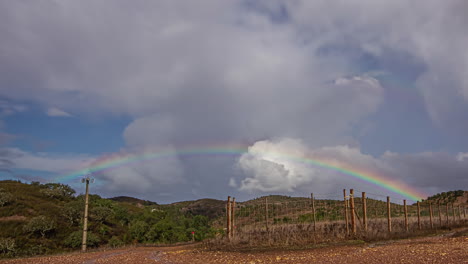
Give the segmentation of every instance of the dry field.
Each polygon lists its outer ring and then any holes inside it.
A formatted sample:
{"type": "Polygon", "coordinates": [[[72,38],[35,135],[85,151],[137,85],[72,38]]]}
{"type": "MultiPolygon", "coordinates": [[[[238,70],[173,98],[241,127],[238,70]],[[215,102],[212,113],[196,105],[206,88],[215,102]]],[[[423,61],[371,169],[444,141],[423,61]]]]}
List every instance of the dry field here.
{"type": "Polygon", "coordinates": [[[89,263],[160,263],[164,264],[189,263],[298,263],[445,263],[468,263],[468,237],[466,229],[461,232],[442,235],[438,236],[372,243],[337,245],[301,250],[270,250],[241,252],[237,251],[218,251],[204,250],[194,245],[174,247],[143,247],[119,249],[81,254],[80,253],[32,258],[4,260],[0,263],[89,263]]]}

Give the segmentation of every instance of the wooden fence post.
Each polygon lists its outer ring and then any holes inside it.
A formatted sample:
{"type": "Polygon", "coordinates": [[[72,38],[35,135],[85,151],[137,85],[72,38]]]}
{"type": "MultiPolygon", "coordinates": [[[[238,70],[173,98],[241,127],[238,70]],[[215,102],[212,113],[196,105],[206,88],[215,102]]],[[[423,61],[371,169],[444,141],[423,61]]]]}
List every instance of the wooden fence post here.
{"type": "Polygon", "coordinates": [[[363,214],[363,219],[364,231],[367,232],[367,206],[366,193],[364,192],[362,192],[362,198],[363,214]]]}
{"type": "Polygon", "coordinates": [[[313,229],[315,233],[316,230],[316,214],[315,205],[315,201],[313,193],[311,193],[312,206],[313,216],[313,229]]]}
{"type": "Polygon", "coordinates": [[[346,189],[343,189],[344,201],[344,211],[346,227],[346,234],[349,235],[349,227],[348,210],[346,194],[346,189]]]}
{"type": "Polygon", "coordinates": [[[228,196],[226,208],[227,223],[226,224],[226,232],[227,238],[229,241],[231,234],[231,212],[232,214],[231,207],[231,198],[232,197],[228,196]]]}
{"type": "Polygon", "coordinates": [[[453,223],[456,224],[456,216],[454,207],[454,203],[452,203],[452,211],[453,223]]]}
{"type": "Polygon", "coordinates": [[[442,225],[442,218],[440,206],[440,200],[438,200],[438,205],[437,203],[438,209],[439,225],[440,228],[442,225]]]}
{"type": "Polygon", "coordinates": [[[392,230],[391,223],[391,213],[390,202],[390,198],[391,197],[387,196],[387,213],[388,227],[388,231],[390,234],[392,230]]]}
{"type": "Polygon", "coordinates": [[[459,204],[458,207],[459,220],[461,223],[461,209],[459,204]]]}
{"type": "Polygon", "coordinates": [[[231,226],[230,230],[231,238],[233,238],[235,234],[235,228],[234,224],[235,220],[235,216],[236,204],[235,197],[233,197],[231,208],[231,226]]]}
{"type": "Polygon", "coordinates": [[[430,218],[430,224],[432,230],[433,228],[433,213],[432,202],[429,202],[430,218]]]}
{"type": "Polygon", "coordinates": [[[352,189],[350,189],[350,200],[351,206],[350,210],[351,212],[351,219],[352,229],[354,236],[356,233],[356,223],[355,212],[354,195],[354,190],[352,189]]]}
{"type": "Polygon", "coordinates": [[[267,232],[269,230],[268,223],[268,201],[266,196],[265,198],[265,222],[267,224],[265,224],[267,232]]]}
{"type": "Polygon", "coordinates": [[[421,226],[420,215],[420,203],[421,202],[417,201],[417,206],[418,222],[418,229],[421,230],[421,226]]]}
{"type": "Polygon", "coordinates": [[[446,205],[446,225],[449,226],[449,206],[447,202],[446,205]]]}
{"type": "Polygon", "coordinates": [[[408,216],[407,205],[406,200],[403,200],[404,205],[404,209],[405,223],[405,228],[408,233],[409,230],[408,220],[408,216]]]}

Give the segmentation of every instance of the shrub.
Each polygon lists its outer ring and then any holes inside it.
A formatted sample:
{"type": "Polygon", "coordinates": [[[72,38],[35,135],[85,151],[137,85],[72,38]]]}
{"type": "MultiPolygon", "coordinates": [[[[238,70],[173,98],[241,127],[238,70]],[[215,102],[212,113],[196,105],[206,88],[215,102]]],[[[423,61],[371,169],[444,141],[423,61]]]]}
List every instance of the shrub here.
{"type": "Polygon", "coordinates": [[[91,218],[101,223],[106,222],[108,222],[111,217],[112,217],[114,213],[111,208],[100,206],[91,209],[91,218]]]}
{"type": "Polygon", "coordinates": [[[9,256],[14,254],[16,250],[16,247],[15,240],[11,238],[0,238],[0,252],[1,254],[9,256]]]}
{"type": "Polygon", "coordinates": [[[114,236],[108,241],[108,245],[113,248],[120,247],[124,245],[124,244],[118,237],[114,236]]]}
{"type": "Polygon", "coordinates": [[[148,231],[149,227],[147,223],[143,221],[135,221],[137,222],[132,222],[130,226],[129,231],[133,239],[135,239],[141,242],[144,240],[146,232],[148,231]]]}
{"type": "Polygon", "coordinates": [[[44,216],[39,216],[31,219],[28,223],[23,226],[23,231],[30,233],[35,234],[39,233],[44,238],[47,233],[55,229],[56,226],[54,221],[44,216]]]}
{"type": "Polygon", "coordinates": [[[13,196],[11,194],[0,189],[0,207],[2,207],[8,204],[13,200],[13,196]]]}
{"type": "MultiPolygon", "coordinates": [[[[81,247],[82,243],[83,235],[82,231],[76,231],[72,233],[68,236],[68,238],[64,241],[64,245],[71,248],[77,248],[81,247]]],[[[86,242],[88,247],[95,247],[99,245],[100,239],[99,237],[88,231],[87,234],[87,238],[86,242]]]]}

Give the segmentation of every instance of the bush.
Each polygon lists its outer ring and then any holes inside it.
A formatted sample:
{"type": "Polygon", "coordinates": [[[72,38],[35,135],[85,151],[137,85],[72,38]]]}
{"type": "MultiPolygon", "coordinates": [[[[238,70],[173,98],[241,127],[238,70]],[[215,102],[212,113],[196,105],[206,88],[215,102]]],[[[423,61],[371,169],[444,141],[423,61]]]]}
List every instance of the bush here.
{"type": "MultiPolygon", "coordinates": [[[[72,233],[71,233],[68,238],[64,241],[64,245],[71,248],[77,248],[81,247],[82,243],[83,235],[82,231],[76,231],[72,233]]],[[[99,237],[88,231],[87,234],[87,247],[95,247],[99,245],[100,239],[99,237]]]]}
{"type": "Polygon", "coordinates": [[[16,247],[15,240],[11,238],[0,238],[0,252],[3,256],[4,255],[10,256],[14,254],[16,250],[16,247]]]}
{"type": "Polygon", "coordinates": [[[95,207],[91,209],[91,217],[92,219],[101,223],[108,222],[113,215],[115,213],[110,208],[99,206],[100,207],[95,207]]]}
{"type": "Polygon", "coordinates": [[[44,216],[39,216],[31,219],[27,224],[23,226],[23,231],[34,234],[40,234],[44,238],[46,234],[55,229],[55,222],[51,219],[48,218],[44,216]]]}
{"type": "Polygon", "coordinates": [[[120,247],[124,245],[124,244],[118,237],[114,236],[108,241],[108,245],[113,248],[120,247]]]}
{"type": "Polygon", "coordinates": [[[11,194],[0,189],[0,207],[2,207],[8,204],[9,203],[13,200],[13,196],[11,194]]]}
{"type": "Polygon", "coordinates": [[[142,221],[137,221],[132,223],[131,224],[129,230],[130,233],[133,239],[135,239],[141,242],[143,241],[147,232],[149,228],[148,224],[146,222],[142,221]]]}

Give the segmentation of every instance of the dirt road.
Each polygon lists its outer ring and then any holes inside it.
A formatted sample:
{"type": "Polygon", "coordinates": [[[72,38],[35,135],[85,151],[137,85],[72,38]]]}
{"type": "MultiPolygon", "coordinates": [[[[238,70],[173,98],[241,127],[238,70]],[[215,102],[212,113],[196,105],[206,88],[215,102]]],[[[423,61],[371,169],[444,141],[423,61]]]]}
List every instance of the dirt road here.
{"type": "Polygon", "coordinates": [[[198,263],[202,264],[209,263],[303,263],[445,263],[468,263],[468,236],[453,237],[445,236],[440,236],[385,242],[380,242],[373,244],[369,244],[338,246],[293,251],[281,250],[247,253],[241,252],[208,251],[191,246],[169,247],[164,248],[144,247],[95,252],[83,254],[79,253],[64,255],[0,261],[0,263],[75,263],[156,263],[167,264],[198,263]]]}

